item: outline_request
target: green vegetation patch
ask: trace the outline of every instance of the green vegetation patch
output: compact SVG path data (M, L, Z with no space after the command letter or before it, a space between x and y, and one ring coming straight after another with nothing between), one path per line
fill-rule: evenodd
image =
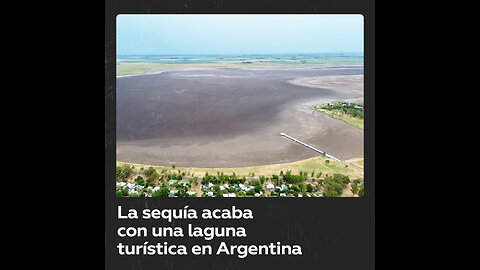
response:
M332 104L329 103L321 105L312 106L311 108L325 113L335 119L341 120L351 125L364 130L364 104L360 103L337 102Z

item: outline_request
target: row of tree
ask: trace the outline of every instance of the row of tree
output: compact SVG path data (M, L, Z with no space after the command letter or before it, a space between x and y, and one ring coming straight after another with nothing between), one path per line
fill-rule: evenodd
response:
M278 186L285 182L289 184L298 184L298 186L293 185L289 190L297 195L300 192L311 192L315 188L310 184L305 185L303 182L309 178L309 172L305 171L301 171L298 175L292 174L291 169L285 173L281 170L280 175L271 175L272 182ZM150 186L155 187L158 180L163 180L164 176L168 179L182 180L186 173L178 170L178 174L174 172L163 170L161 175L154 167L150 167L142 171L147 179L140 176L135 177L135 182L147 188ZM337 197L342 195L343 191L350 181L348 175L338 174L328 175L322 180L320 179L319 184L324 187L324 197ZM233 173L230 175L226 175L218 170L217 175L210 175L207 171L202 180L201 184L206 184L210 183L214 184L214 191L218 192L219 185L227 183L235 185L248 182L245 177L240 177ZM117 180L121 180L125 182L133 173L134 166L125 164L122 166L116 166L116 172ZM359 178L352 182L351 189L352 193L363 197L364 188ZM257 193L260 191L264 192L263 187L264 182L270 178L260 175L260 181L250 181L249 184L255 187L252 192ZM152 196L157 197L166 197L170 194L167 186L163 181L161 189L156 191ZM189 188L178 185L176 187L179 191L177 195L184 197L189 195L186 192ZM312 171L310 177L316 176L317 180L323 173ZM117 194L125 196L125 190L121 189ZM237 192L237 190L232 189L231 192ZM251 172L249 176L255 176ZM198 177L195 177L195 184ZM253 194L245 194L248 195L255 195Z
M364 118L364 108L363 104L358 103L338 102L337 103L322 105L321 108L324 109L331 111L337 111L359 118Z

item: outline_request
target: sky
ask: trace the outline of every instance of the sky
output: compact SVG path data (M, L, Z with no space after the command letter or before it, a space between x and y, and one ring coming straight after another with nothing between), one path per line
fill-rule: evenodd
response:
M165 15L143 15L119 14L117 18L117 55L191 55L214 54L267 54L306 53L363 53L363 16L359 14L331 15L318 15L314 14L302 15L182 15L173 14Z

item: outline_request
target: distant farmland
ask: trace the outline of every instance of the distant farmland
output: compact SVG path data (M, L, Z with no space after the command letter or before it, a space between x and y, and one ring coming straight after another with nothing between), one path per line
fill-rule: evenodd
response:
M234 56L118 56L116 69L117 75L141 74L163 70L193 68L223 67L240 68L260 68L279 69L305 67L327 66L348 65L363 65L363 55L323 54L325 55L279 55L275 56L269 55L262 56L258 55Z

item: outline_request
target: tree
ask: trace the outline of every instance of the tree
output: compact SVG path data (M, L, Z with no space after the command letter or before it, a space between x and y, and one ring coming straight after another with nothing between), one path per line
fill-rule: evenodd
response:
M174 163L172 166L172 169L175 169L176 165Z
M159 175L157 171L155 170L151 175L150 173L149 180L149 181L154 182L158 180L159 179Z
M300 183L298 186L301 192L302 190L302 193L305 189L305 184L304 183Z
M165 183L164 183L161 188L162 189L160 189L156 191L152 194L152 197L168 197L170 192L168 188Z
M130 177L133 173L132 167L127 164L124 164L122 167L121 171L121 175L125 178L126 178Z
M357 185L353 183L352 182L351 189L351 190L354 195L358 193L359 189Z
M143 177L139 176L134 180L138 183L138 184L143 186L144 182L144 181Z
M254 186L259 185L260 185L260 182L258 181L250 181L250 185Z
M326 197L337 197L341 195L349 182L350 181L348 176L347 175L339 174L334 174L333 176L329 176L327 175L324 179L325 192L324 192Z
M279 177L277 177L279 176L275 174L273 175L272 176L272 180L275 184L276 182L277 187L278 185L279 187L281 182Z
M116 166L116 177L119 178L121 177L122 172L122 168L120 166Z
M285 181L288 183L292 184L295 183L299 183L304 180L305 180L304 177L306 176L302 175L293 175L292 176L291 171L286 171L288 172L284 174L283 179ZM303 172L300 173L304 174Z
M334 174L333 177L336 180L334 181L341 182L345 187L349 182L350 184L350 180L348 176L349 175L338 174Z
M255 185L254 188L255 192L259 192L264 190L263 189L261 185L259 184Z
M266 180L265 176L261 176L259 177L261 184L264 184L265 180Z
M186 188L179 189L178 193L177 194L178 197L189 197L188 193L187 192L187 188L185 187Z
M359 186L361 182L361 179L358 178L354 180L353 183L354 184L357 186Z

